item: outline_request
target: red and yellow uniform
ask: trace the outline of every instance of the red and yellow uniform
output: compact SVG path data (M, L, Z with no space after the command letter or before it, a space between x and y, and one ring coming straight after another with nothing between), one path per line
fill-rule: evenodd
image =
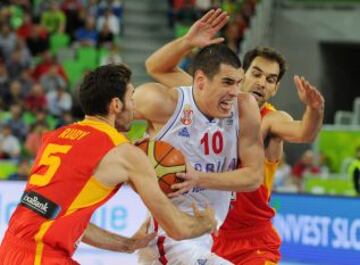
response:
M259 189L253 192L240 192L236 193L236 197L232 202L226 219L219 232L219 236L214 238L213 252L229 260L237 265L271 265L276 264L280 259L280 254L279 249L281 241L277 233L272 225L271 220L275 214L275 210L270 207L269 203L274 175L277 167L277 163L273 163L269 161L265 161L265 167L264 182ZM267 114L275 110L275 108L269 104L265 104L261 110L261 116L263 117Z
M9 226L0 248L0 265L7 265L33 265L77 264L71 257L80 241L94 211L112 197L120 187L113 188L105 187L94 178L93 174L99 162L109 150L120 144L127 142L126 138L106 123L89 120L84 121L63 127L44 136L43 143L34 163L26 188L19 205L10 219Z

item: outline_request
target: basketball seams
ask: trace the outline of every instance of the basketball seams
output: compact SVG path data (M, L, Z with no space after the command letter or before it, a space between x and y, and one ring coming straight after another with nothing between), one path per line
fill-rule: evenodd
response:
M162 190L166 194L175 191L170 188L174 184L183 181L175 176L177 172L184 172L186 169L185 160L182 154L176 148L165 142L158 141L154 141L150 140L145 142L138 145L147 155L151 162L156 172L159 184ZM165 165L161 164L164 163Z
M171 147L159 160L158 162L157 160L157 163L154 168L156 169L156 168L160 163L161 165L161 163L174 149L174 147ZM155 159L156 157L156 151L157 145L155 141L153 152L154 154Z

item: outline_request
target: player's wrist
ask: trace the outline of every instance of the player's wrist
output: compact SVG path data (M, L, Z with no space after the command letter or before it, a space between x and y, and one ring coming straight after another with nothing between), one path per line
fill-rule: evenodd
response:
M306 105L309 110L313 112L317 112L321 114L322 113L324 112L324 105L313 106L309 104L307 105Z
M192 50L196 48L198 48L195 42L193 42L192 38L186 35L182 37L181 40L182 43L184 48L188 51L190 52Z

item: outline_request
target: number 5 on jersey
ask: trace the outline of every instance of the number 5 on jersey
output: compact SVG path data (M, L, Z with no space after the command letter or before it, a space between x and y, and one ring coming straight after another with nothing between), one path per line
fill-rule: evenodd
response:
M215 154L219 154L222 152L223 148L223 136L221 132L220 131L216 131L212 136L211 139L211 143L212 149ZM210 151L209 134L207 131L201 139L201 145L203 145L204 154L207 155L209 155Z
M62 153L60 154L65 154L69 152L69 150L73 147L70 145L69 145L48 144L45 148L41 157L37 165L38 166L48 166L48 167L45 173L41 174L34 174L30 176L30 181L28 182L32 185L40 186L44 186L48 184L51 180L55 174L61 164L61 158L56 154Z

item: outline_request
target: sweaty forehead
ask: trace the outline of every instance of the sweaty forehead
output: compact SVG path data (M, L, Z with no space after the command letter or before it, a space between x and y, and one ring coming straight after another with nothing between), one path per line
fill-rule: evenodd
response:
M249 68L249 70L251 70L255 69L265 73L267 75L279 75L280 71L280 69L279 65L277 61L273 60L258 56L252 62Z

